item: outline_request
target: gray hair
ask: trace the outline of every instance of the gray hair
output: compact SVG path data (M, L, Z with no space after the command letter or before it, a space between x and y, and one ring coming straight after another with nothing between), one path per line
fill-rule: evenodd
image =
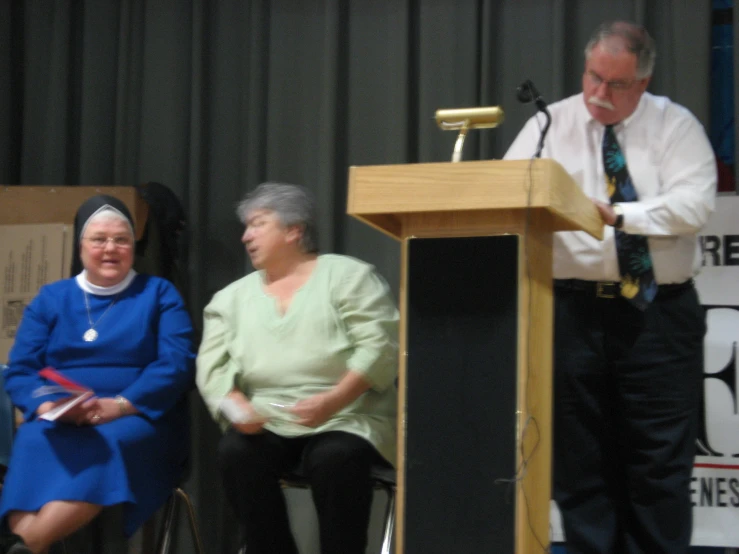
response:
M246 224L250 214L257 210L268 210L274 212L284 227L297 226L302 227L302 234L299 244L303 251L309 253L318 252L318 241L316 221L316 211L314 199L305 188L297 185L272 182L267 182L261 184L251 192L246 195L238 205L236 211L241 223Z
M614 21L601 24L592 35L585 49L585 58L588 59L594 47L602 42L606 48L617 51L624 48L629 52L635 55L637 59L637 66L636 79L643 79L651 76L654 68L656 57L656 46L654 41L647 31L645 27L639 24L621 21ZM614 44L610 39L615 37L623 40L623 46Z

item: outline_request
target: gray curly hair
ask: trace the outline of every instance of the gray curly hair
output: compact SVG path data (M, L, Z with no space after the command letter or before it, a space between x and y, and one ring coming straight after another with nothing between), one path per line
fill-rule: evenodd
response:
M274 212L284 227L297 226L302 227L302 234L299 244L302 250L307 253L313 253L318 252L318 243L315 202L311 194L303 187L287 183L265 182L249 193L238 203L236 211L241 222L246 225L249 215L256 210L269 210Z

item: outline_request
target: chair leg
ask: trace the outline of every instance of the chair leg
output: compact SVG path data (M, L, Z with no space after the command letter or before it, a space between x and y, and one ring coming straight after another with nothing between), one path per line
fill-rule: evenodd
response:
M385 527L383 540L381 550L381 554L391 554L392 541L393 537L395 520L395 491L391 488L387 488L385 491L388 497L386 506L385 517Z
M196 552L196 554L204 554L204 551L193 506L188 494L182 489L178 487L174 489L172 494L166 505L160 540L157 549L158 554L168 554L171 546L177 513L177 509L179 501L184 502L187 510L188 522Z
M204 551L199 531L196 517L193 505L189 496L183 489L177 488L175 492L185 503L187 509L188 519L190 529L197 554L204 554Z
M168 554L172 540L172 536L177 509L177 496L174 492L170 497L165 507L165 513L162 525L162 529L159 542L157 546L157 554Z

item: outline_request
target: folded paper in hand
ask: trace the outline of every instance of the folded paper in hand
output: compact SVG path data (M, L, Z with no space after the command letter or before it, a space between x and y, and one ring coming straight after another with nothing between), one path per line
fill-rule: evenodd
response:
M48 385L40 387L33 392L33 397L38 397L61 392L70 394L71 398L39 416L43 420L54 421L73 407L92 397L94 392L90 389L64 376L53 368L47 367L38 372L41 376L56 384L54 385Z
M252 419L248 413L244 411L238 403L229 397L223 397L219 404L219 410L231 423L240 424L248 423Z

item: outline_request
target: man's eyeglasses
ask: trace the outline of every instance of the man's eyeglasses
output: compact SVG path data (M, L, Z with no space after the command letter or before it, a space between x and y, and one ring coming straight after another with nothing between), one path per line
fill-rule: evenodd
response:
M128 236L118 236L112 237L95 236L91 237L82 237L88 241L92 248L97 249L102 249L107 246L108 242L112 243L115 248L131 248L133 245L133 239Z
M592 70L587 70L586 74L592 83L596 86L599 86L604 83L608 89L616 91L622 91L627 90L633 86L639 79L623 80L606 80Z

